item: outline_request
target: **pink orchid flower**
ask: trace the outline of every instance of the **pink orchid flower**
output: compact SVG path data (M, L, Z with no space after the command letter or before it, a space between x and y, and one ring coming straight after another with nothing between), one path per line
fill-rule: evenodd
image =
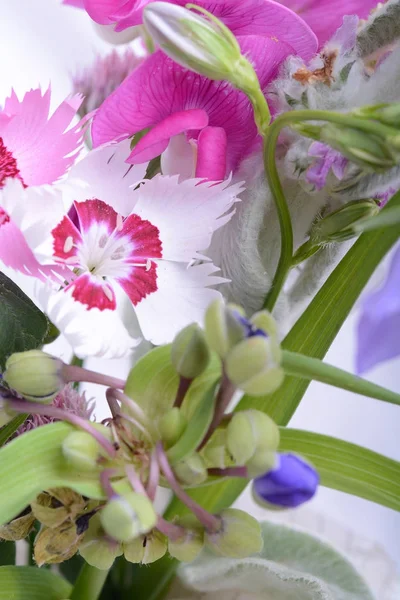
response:
M316 34L318 38L320 49L330 39L335 32L342 24L344 15L356 15L362 19L367 18L370 13L378 4L378 0L276 0L280 3L300 15Z
M14 91L6 100L3 108L0 112L0 188L4 185L5 180L10 177L19 179L25 186L40 185L54 182L65 174L82 148L83 134L82 124L69 127L83 100L83 96L79 94L66 98L49 118L49 112L51 92L49 88L43 95L40 89L34 89L26 93L22 101L19 101Z
M157 51L132 73L102 105L94 117L92 128L92 138L95 147L112 140L130 136L147 128L151 129L136 145L126 161L135 164L148 161L165 152L174 137L184 134L195 150L195 176L217 181L223 179L238 168L241 161L255 149L260 141L254 119L252 107L246 96L226 82L213 81L185 69L164 55L161 51ZM285 42L254 35L238 36L243 53L250 56L257 72L262 88L274 77L281 62L294 51L292 46ZM312 35L309 39L309 45L314 49L314 39ZM185 160L180 156L176 160Z
M233 207L242 188L239 184L232 185L228 182L198 185L199 181L194 179L178 183L177 177L157 176L151 180L142 181L146 165L130 166L123 162L130 144L127 140L91 152L72 168L65 183L56 190L44 187L24 189L19 181L11 181L0 192L0 208L14 219L14 227L25 242L25 247L18 250L11 236L6 237L9 248L4 248L3 226L0 220L0 259L7 263L7 256L21 250L13 265L25 273L26 252L35 253L35 258L48 268L63 268L69 275L53 284L48 283L39 290L39 301L51 320L65 335L79 354L114 355L124 354L136 344L121 322L120 311L125 296L136 315L144 337L155 344L168 343L180 329L191 322L201 320L205 307L221 293L209 287L226 281L214 274L218 269L203 254L210 244L213 232L227 222L234 212ZM73 199L78 219L76 224L54 200L58 190L63 190L63 205ZM24 194L30 194L29 199L35 198L34 191L41 199L36 198L36 211L26 205ZM52 214L45 214L43 208L53 206ZM45 222L40 230L39 225L41 218Z

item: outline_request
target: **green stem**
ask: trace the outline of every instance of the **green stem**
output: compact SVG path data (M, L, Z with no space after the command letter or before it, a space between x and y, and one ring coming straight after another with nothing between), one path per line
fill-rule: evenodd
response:
M314 380L372 398L384 401L396 405L400 405L400 395L387 389L331 365L325 363L318 359L297 353L284 350L282 365L286 374L309 380Z
M73 590L70 600L98 600L108 575L109 570L100 570L93 567L87 563L85 563L82 568L76 581Z
M283 113L264 131L264 161L266 176L278 213L281 237L281 250L278 264L271 287L265 299L263 307L272 312L293 263L292 259L293 251L293 234L290 214L278 173L275 156L278 138L283 128L304 121L319 121L330 122L358 129L367 133L381 135L385 133L393 135L393 129L375 121L358 118L352 115L319 110L300 110ZM294 264L299 264L296 260Z

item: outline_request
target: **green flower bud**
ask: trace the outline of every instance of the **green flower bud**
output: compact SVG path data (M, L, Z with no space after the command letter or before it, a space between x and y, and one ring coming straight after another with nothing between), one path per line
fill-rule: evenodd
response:
M223 469L234 465L235 463L232 458L227 449L226 429L218 428L214 433L202 451L202 455L205 461L207 468L216 468Z
M202 374L207 367L210 359L210 352L203 331L195 322L182 330L175 338L171 347L171 357L172 363L179 375L186 379L193 379Z
M168 541L168 551L171 556L181 562L192 562L201 552L204 546L204 531L197 520L190 515L179 520L178 524L185 528L184 534L179 538L174 540L170 539Z
M205 532L205 540L206 546L212 550L215 554L231 558L244 558L260 552L263 546L263 542L260 525L256 519L245 512L237 509L230 508L225 510L220 514L221 522L221 530L211 533Z
M203 458L198 454L194 454L174 466L174 471L181 483L188 486L202 484L207 478L207 468Z
M246 393L255 396L259 396L271 393L277 389L283 381L284 377L284 372L280 365L281 359L281 354L280 347L274 339L258 335L244 340L231 350L226 358L226 369L227 375L231 382Z
M263 310L256 313L250 318L250 322L256 330L260 330L265 332L269 336L273 338L278 339L278 330L276 321L270 312Z
M386 104L383 103L378 105L362 107L356 109L352 111L352 114L358 117L371 118L380 122L386 125L392 126L399 130L400 126L400 103Z
M162 441L164 442L164 447L168 449L174 445L179 439L187 427L187 420L180 409L177 407L173 407L162 416L159 422L158 427Z
M333 212L315 223L310 232L310 238L311 242L323 243L329 241L344 241L358 235L354 227L361 220L375 216L379 213L379 208L374 199L364 199L350 202L344 206Z
M6 368L3 374L3 378L11 389L15 390L18 394L30 400L47 403L53 399L64 385L60 372L63 365L62 361L54 357L39 350L31 350L25 352L15 353L10 356L6 363Z
M17 541L26 538L29 534L33 527L35 522L35 517L29 507L10 522L0 527L0 539L10 541Z
M396 153L384 136L381 137L375 134L367 133L356 129L329 123L321 128L320 140L326 143L337 150L353 162L370 171L374 171L385 170L396 165L397 161Z
M78 470L85 471L91 471L99 466L97 462L100 452L100 446L93 436L86 432L77 430L70 433L64 440L62 444L62 452L65 458L70 465Z
M278 457L277 453L271 451L265 450L258 450L250 460L246 464L247 474L250 479L264 475L275 468L278 463Z
M226 430L226 438L227 448L237 464L242 465L247 465L249 460L258 452L273 452L278 449L280 438L279 429L273 420L266 414L260 411L251 409L235 413L229 423Z
M140 535L149 531L156 525L157 517L151 502L146 496L133 492L126 496L116 496L110 499L104 508L100 511L100 520L105 532L114 539L120 542L129 542Z
M157 561L165 555L167 551L167 538L161 533L155 530L154 530L145 536L141 536L124 545L123 548L125 559L130 562L136 564L150 564Z
M2 427L8 423L15 417L17 413L16 413L9 408L8 404L7 397L2 397L0 394L0 427Z
M102 570L106 570L110 569L115 559L123 554L122 545L114 540L106 537L101 522L99 514L95 514L89 521L89 527L85 534L79 546L79 553L84 558L87 563L96 568Z
M239 313L237 306L227 305L221 300L216 300L209 305L205 315L205 335L210 346L221 358L225 358L226 354L238 343L246 337L246 330L237 318Z

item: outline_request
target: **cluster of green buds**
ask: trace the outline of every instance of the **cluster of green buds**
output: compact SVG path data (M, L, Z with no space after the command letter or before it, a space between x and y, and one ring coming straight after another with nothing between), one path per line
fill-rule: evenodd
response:
M311 497L317 484L301 463L295 465L299 473L306 473L309 480L302 488L293 490L293 466L278 455L279 429L269 416L255 409L232 411L232 402L244 392L256 398L273 392L281 385L284 376L276 324L269 312L261 311L248 320L240 307L216 301L206 310L204 330L194 323L181 331L170 346L155 349L135 365L126 382L100 375L79 367L69 366L39 350L13 355L8 359L3 379L21 397L8 400L8 411L51 415L76 426L66 425L57 443L60 482L66 472L70 481L91 481L97 492L86 498L69 487L44 489L24 511L0 529L0 538L21 539L39 524L34 553L37 564L64 562L78 551L90 565L107 570L117 557L123 555L130 562L148 564L167 554L181 561L192 561L205 547L218 555L241 558L260 552L263 538L257 520L241 510L228 508L215 514L209 513L188 494L186 490L220 478L239 477L245 480L262 477L262 492L272 506L276 500L272 493L277 480L280 486L279 505L292 502L294 492L302 498ZM51 398L71 378L96 382L108 386L106 394L112 416L101 424L91 422L51 405ZM192 514L183 516L172 509L163 516L157 513L154 502L157 486L169 487ZM161 355L163 367L160 386L154 368ZM146 371L149 379L143 388L143 378ZM281 471L284 463L288 473ZM18 444L21 437L10 443ZM35 432L21 434L22 438Z

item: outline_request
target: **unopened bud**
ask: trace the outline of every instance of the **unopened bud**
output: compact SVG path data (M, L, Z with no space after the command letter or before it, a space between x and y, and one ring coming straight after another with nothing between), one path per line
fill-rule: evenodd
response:
M253 487L253 492L254 498L259 504L266 505L272 505L273 507L290 508L296 507L311 499L314 495L317 489L319 481L319 475L311 465L300 457L290 453L279 455L278 464L276 468L262 476L254 480Z
M120 542L129 542L140 535L149 531L154 527L157 521L157 516L151 502L146 496L133 492L126 496L116 496L110 499L106 505L101 511L100 516L101 522L105 532L114 539Z
M182 536L176 539L168 539L168 551L171 556L181 562L192 562L201 552L204 546L204 530L196 520L191 515L180 519L179 523L184 529Z
M202 330L197 324L193 323L182 330L175 338L172 344L171 351L171 357L172 363L177 372L180 376L190 380L201 375L207 367L210 359L210 353L209 348Z
M51 401L57 394L64 385L60 372L63 364L60 360L40 350L32 350L28 351L12 354L6 362L6 368L3 374L3 378L10 388L14 390L20 395L27 399L46 403Z
M98 466L97 462L100 454L100 446L93 436L86 432L77 430L70 433L64 440L62 444L62 453L69 464L76 469L84 471L90 471L94 469Z
M6 393L1 390L0 393L0 427L2 427L11 421L15 417L17 413L16 413L9 408L8 401L9 397L11 399L10 395Z
M261 336L255 336L243 341L230 351L226 359L226 369L227 375L231 382L246 393L255 396L259 396L271 393L277 389L283 381L284 377L284 372L281 366L281 350L276 340Z
M202 451L202 455L205 461L207 468L213 468L224 469L234 465L235 463L232 458L227 449L226 429L218 428L213 434Z
M122 545L114 540L105 535L101 522L99 513L97 513L89 519L89 526L79 546L79 553L84 558L87 563L96 568L102 570L106 570L110 569L116 557L121 556L123 552Z
M280 440L279 429L275 423L266 413L252 409L235 413L229 423L226 430L226 439L227 447L231 455L238 465L247 465L248 461L258 452L273 452L277 450Z
M179 439L187 427L187 420L180 409L177 407L173 407L162 416L159 422L158 426L162 441L164 442L164 447L167 449L174 445Z
M10 522L0 527L0 539L8 541L17 541L26 538L32 529L36 520L29 506L28 509L24 511L14 519Z
M344 241L358 235L354 227L361 220L375 216L379 213L379 208L375 200L371 199L364 199L350 202L315 223L310 232L310 240L320 244L329 241Z
M264 450L258 450L250 460L246 464L247 472L247 476L251 479L267 473L273 469L277 467L278 456L275 452Z
M209 305L205 315L205 332L207 340L210 346L221 358L225 358L226 354L238 343L246 337L246 329L240 319L244 315L239 312L238 308L227 305L221 300L216 300Z
M361 107L352 111L352 114L358 117L371 118L384 124L395 127L396 129L400 129L400 103L394 103L392 104L382 104L371 106Z
M384 136L381 137L375 134L367 133L354 128L350 128L330 123L321 128L320 140L326 143L333 148L337 149L341 154L365 169L374 171L385 170L396 165L398 160L396 153Z
M230 508L223 511L219 516L221 520L221 527L219 531L211 533L207 532L205 534L206 545L216 554L222 556L232 558L244 558L260 552L263 546L263 542L260 525L256 519L245 512L237 509Z
M136 564L150 564L162 558L167 553L167 539L163 534L155 530L144 536L141 536L124 545L123 547L125 559L130 562Z
M178 463L174 467L174 471L181 483L188 486L202 484L207 478L207 469L203 458L198 454L193 454L193 455Z

